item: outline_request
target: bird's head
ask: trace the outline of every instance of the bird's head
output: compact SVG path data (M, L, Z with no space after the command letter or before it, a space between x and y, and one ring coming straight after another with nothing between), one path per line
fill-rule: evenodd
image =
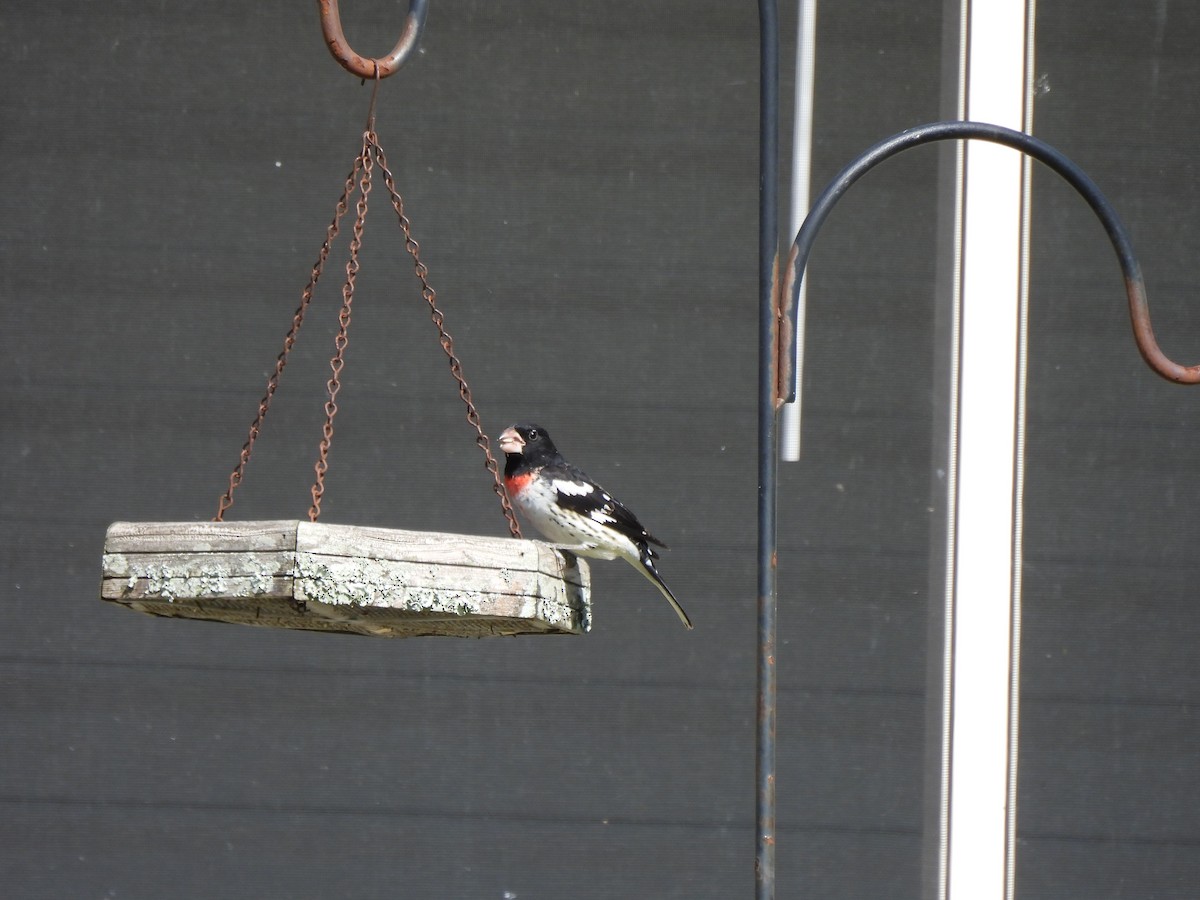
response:
M526 463L543 462L557 455L557 450L547 432L536 424L517 424L506 429L499 437L499 448L509 457L522 457Z

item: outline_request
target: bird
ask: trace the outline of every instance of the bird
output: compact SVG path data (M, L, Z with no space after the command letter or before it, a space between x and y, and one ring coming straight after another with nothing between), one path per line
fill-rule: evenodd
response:
M511 499L527 520L549 541L561 549L580 555L600 559L624 559L656 586L670 604L685 627L690 630L694 627L689 617L657 571L655 560L660 556L651 545L667 549L666 545L647 531L632 512L581 470L565 460L544 428L535 424L524 423L511 426L500 434L499 445L505 456L505 487Z

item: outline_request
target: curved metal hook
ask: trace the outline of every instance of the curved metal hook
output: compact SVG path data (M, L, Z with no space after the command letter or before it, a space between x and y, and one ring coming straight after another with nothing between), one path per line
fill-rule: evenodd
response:
M1156 373L1175 383L1200 384L1200 365L1183 366L1169 359L1160 349L1153 333L1143 277L1128 233L1115 210L1092 180L1072 161L1053 147L1025 133L992 124L967 121L943 121L915 127L885 139L854 160L833 179L814 203L795 238L789 257L783 289L788 296L787 331L781 349L779 385L788 385L787 402L794 400L795 391L791 373L801 280L817 233L838 200L864 174L879 163L911 147L940 140L979 139L1008 146L1038 160L1064 178L1085 200L1102 223L1116 253L1124 276L1134 337L1143 359Z
M410 0L409 9L401 35L396 45L386 57L376 58L365 58L356 53L349 45L342 30L337 0L317 0L323 34L331 54L344 69L362 78L386 78L402 67L416 48L423 31L427 14L427 0Z

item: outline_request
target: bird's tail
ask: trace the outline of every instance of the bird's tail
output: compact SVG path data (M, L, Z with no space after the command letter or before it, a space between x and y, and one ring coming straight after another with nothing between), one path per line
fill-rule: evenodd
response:
M656 586L668 601L685 627L690 630L694 627L688 615L673 594L657 571L654 561L655 552L647 546L642 546L640 554L640 558L636 567L642 574Z

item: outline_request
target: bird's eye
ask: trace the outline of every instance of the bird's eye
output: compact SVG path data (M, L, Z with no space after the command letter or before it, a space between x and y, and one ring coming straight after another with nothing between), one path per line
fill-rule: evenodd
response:
M539 436L538 429L532 429L529 431L529 435L528 439L532 441L537 440Z

